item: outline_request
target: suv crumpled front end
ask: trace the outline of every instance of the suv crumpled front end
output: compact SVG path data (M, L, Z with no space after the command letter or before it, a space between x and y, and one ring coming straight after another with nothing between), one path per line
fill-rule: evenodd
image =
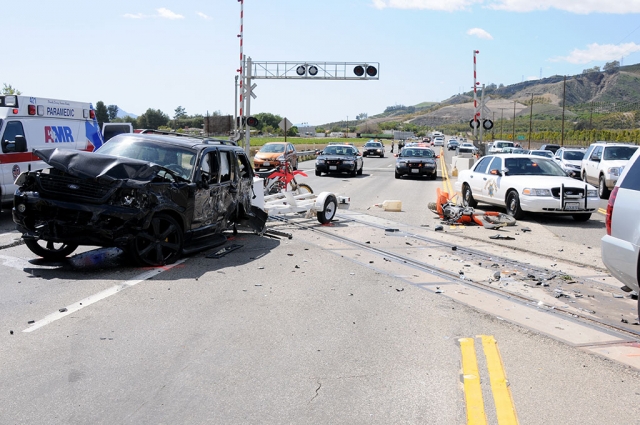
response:
M92 153L88 155L54 150L42 150L34 153L53 167L22 173L16 180L18 187L14 196L13 220L26 239L38 239L82 245L115 246L124 248L137 232L147 224L151 212L161 207L182 215L186 210L190 187L190 183L158 165L132 159L114 157Z

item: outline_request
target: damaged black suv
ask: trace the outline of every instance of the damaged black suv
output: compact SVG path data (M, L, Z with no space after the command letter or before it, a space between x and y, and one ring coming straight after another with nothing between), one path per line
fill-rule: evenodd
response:
M18 187L14 197L13 219L31 251L45 259L58 260L70 254L80 245L122 248L137 264L156 266L175 262L180 256L219 245L226 240L222 232L241 223L260 233L264 231L266 213L252 205L254 176L250 161L242 149L226 141L146 134L122 134L111 139L94 152L57 149L33 150L35 154L51 167L22 173L16 181Z

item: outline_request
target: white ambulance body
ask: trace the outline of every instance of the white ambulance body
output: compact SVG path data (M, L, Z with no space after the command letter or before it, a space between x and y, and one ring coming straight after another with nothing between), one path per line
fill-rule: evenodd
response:
M33 149L54 148L65 148L92 151L103 145L103 138L91 103L77 102L16 95L1 95L0 100L0 202L4 204L11 203L16 188L14 181L22 171L43 168L47 165L33 154Z

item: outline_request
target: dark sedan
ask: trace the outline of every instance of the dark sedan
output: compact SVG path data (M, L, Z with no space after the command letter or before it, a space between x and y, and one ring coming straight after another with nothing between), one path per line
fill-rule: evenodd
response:
M384 147L382 143L371 140L364 145L362 153L363 157L370 156L378 156L382 158L384 157L385 153Z
M316 159L315 170L316 177L324 173L328 174L333 173L349 173L353 178L357 175L361 175L363 171L363 159L357 148L351 145L328 145Z
M395 178L398 179L404 175L417 176L428 176L431 180L435 180L437 177L437 163L436 159L438 158L432 149L417 147L408 147L402 149L400 153L397 156L395 171Z

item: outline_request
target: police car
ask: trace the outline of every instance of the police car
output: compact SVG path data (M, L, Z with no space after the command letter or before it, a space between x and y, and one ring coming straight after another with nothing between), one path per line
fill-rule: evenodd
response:
M32 153L33 149L56 148L92 151L100 147L104 141L92 104L88 103L17 95L1 95L0 100L0 204L13 202L13 195L16 189L15 180L23 171L43 168L47 165Z

